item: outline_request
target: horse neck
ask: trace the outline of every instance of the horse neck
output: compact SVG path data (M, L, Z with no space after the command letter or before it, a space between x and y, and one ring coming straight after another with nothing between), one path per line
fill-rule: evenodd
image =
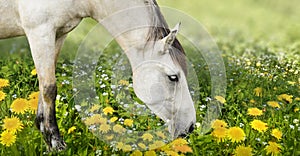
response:
M125 52L137 45L145 45L147 41L148 32L152 22L152 18L149 6L145 4L144 0L130 0L126 1L114 0L90 0L91 16L93 18L105 27L117 41L121 47Z

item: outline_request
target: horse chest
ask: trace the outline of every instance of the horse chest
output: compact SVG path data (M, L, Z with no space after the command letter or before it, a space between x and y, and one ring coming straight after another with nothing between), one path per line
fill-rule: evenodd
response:
M0 2L4 5L0 5L0 39L5 38L23 35L24 33L23 29L22 29L20 20L16 5L14 0L5 0L2 2Z
M62 24L56 28L56 36L59 37L64 35L71 31L81 22L82 18L73 18L75 19L71 19L65 23Z

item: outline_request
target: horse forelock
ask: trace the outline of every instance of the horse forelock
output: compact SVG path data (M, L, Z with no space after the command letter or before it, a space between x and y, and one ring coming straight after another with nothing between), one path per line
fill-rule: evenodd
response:
M152 41L156 41L165 37L170 33L170 30L164 18L156 1L155 0L151 0L149 9L150 7L151 16L153 16L151 26L148 33L147 40L148 42ZM185 75L187 75L187 71L186 58L184 50L182 46L176 37L172 45L176 50L170 50L170 55L173 61L179 65L182 69Z

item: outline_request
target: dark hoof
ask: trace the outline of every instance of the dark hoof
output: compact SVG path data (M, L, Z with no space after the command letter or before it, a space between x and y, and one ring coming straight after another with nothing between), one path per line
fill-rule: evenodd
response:
M54 131L58 133L53 133L53 131L47 132L49 133L43 133L45 142L46 142L48 146L48 150L51 151L61 151L66 149L67 147L66 143L63 140L60 136L58 131Z
M53 137L51 140L51 145L50 150L53 151L62 151L66 149L67 147L66 143L60 138Z

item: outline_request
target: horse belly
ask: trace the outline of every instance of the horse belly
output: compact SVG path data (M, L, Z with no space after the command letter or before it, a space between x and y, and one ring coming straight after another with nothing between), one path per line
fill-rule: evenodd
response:
M22 27L21 28L21 23L20 18L18 12L17 0L2 0L0 6L0 39L18 36L24 35L24 31Z

